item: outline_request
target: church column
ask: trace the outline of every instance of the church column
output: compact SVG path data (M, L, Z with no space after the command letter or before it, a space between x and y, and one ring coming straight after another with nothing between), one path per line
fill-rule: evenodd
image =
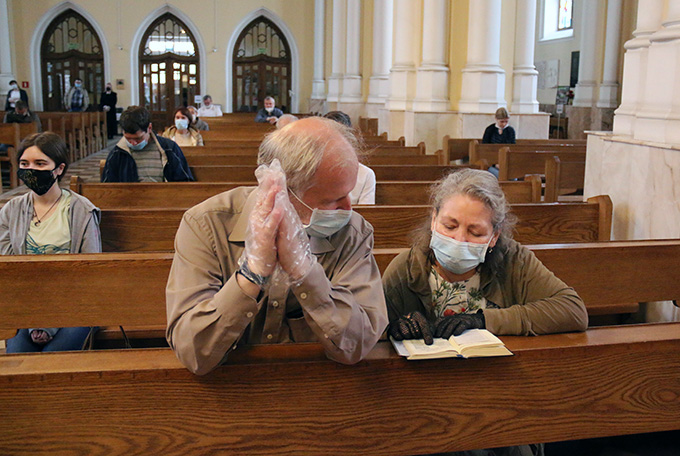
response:
M634 138L671 144L680 144L680 83L676 75L680 72L680 0L668 0L666 14L662 24L662 28L650 36L650 45L648 53L647 74L643 95L643 102L638 105L639 110L636 115Z
M590 107L594 106L595 100L595 90L597 86L596 76L597 60L596 51L597 33L597 29L599 22L599 2L587 1L582 3L582 19L578 81L576 86L574 95L573 106L578 107Z
M345 40L344 38L346 29L345 24L346 0L333 0L332 19L332 39L331 74L328 79L328 87L327 102L337 102L340 96L342 76L344 71L344 48Z
M624 65L623 69L621 103L615 113L613 130L615 134L632 136L634 131L638 105L643 101L645 83L647 74L647 62L650 43L649 38L661 25L664 0L639 0L638 7L636 28L633 34L634 38L625 43Z
M393 21L393 0L374 0L373 33L373 66L372 75L370 79L369 88L368 103L373 103L384 104L389 94L389 74L392 61L392 43Z
M325 0L315 0L314 36L314 63L311 99L323 99L326 95L325 90L324 69L325 21Z
M449 0L423 0L422 53L422 60L416 74L416 95L413 105L415 111L448 111L450 107L449 96L449 69L447 65L448 37L449 30L447 26L449 13Z
M419 2L411 0L395 0L394 7L394 34L393 63L390 74L390 95L387 107L391 110L399 110L403 111L409 107L412 97L415 72L415 58L416 52L414 36L417 30L417 21L420 17L418 12Z
M7 0L0 0L0 96L4 97L9 89L8 85L10 80L15 79L13 68L11 53L9 25L9 6ZM3 101L2 106L4 106L4 98Z
M468 54L466 67L462 71L462 86L459 110L468 112L491 113L495 112L498 107L507 105L504 98L505 80L505 73L500 64L501 0L476 0L469 3L468 36Z
M513 91L512 110L513 114L525 113L530 114L539 112L537 97L537 88L538 72L534 65L535 32L536 16L536 0L518 0L516 16L515 49L515 58L513 72Z
M346 0L346 23L345 68L345 73L343 77L342 89L339 102L345 102L356 103L362 101L362 78L360 74L360 48L361 26L361 5L360 0Z
M604 108L616 108L618 104L618 89L619 85L617 81L618 56L621 24L621 8L622 0L608 0L606 14L607 18L605 44L603 72L602 82L599 87L599 98L597 103L597 107Z

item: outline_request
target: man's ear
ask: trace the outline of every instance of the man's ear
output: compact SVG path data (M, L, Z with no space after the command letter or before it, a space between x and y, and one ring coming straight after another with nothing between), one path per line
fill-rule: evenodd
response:
M496 244L500 235L500 232L494 232L494 234L492 237L492 238L489 243L489 248L493 248Z

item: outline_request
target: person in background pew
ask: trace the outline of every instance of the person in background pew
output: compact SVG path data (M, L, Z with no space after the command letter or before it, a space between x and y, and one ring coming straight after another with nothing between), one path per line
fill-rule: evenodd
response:
M123 133L123 137L114 147L108 155L101 178L101 182L163 182L190 181L194 180L186 160L179 146L172 140L158 136L153 132L149 111L141 106L130 106L121 114L120 123Z
M39 117L34 113L29 110L27 104L20 100L15 103L15 107L14 111L7 111L4 116L3 123L36 123L37 132L42 132L42 125Z
M10 88L7 94L5 106L4 111L10 111L15 109L15 105L17 101L23 101L27 107L29 104L28 96L26 91L20 88L16 80L12 80L9 82Z
M101 94L99 106L99 110L105 112L107 125L107 135L108 139L112 139L117 133L117 120L116 116L117 94L116 92L112 91L112 85L110 82L105 85L105 91Z
M482 143L502 144L516 144L516 138L514 128L508 125L509 119L509 115L507 109L503 107L497 109L495 114L496 122L490 125L486 128L482 139ZM498 178L499 174L498 168L498 164L494 164L487 169Z
M356 185L350 194L350 198L353 205L375 205L376 179L375 172L366 165L359 163L359 167ZM341 111L331 111L323 116L340 123L352 129L352 124L349 115Z
M204 118L209 117L222 117L223 114L219 105L212 104L212 99L210 95L204 95L202 106L198 109L199 116Z
M209 131L210 129L208 124L199 118L197 109L193 106L189 106L187 107L193 119L191 125L194 128L199 131Z
M283 111L280 109L275 107L275 100L272 96L267 96L264 100L264 108L260 109L257 114L255 118L255 122L262 123L269 123L273 125L277 122L278 118L283 115Z
M73 85L67 93L64 100L64 105L68 112L83 112L87 110L89 106L89 96L88 91L84 88L82 79L76 78Z
M180 107L175 111L174 118L175 125L167 128L163 133L162 137L172 140L180 146L204 146L203 139L199 131L192 126L193 119L191 114L187 107Z
M0 255L101 253L101 237L99 228L100 210L86 198L58 186L69 165L69 157L66 144L57 134L50 132L33 134L25 139L18 149L17 156L19 164L18 177L28 186L31 191L8 202L0 211ZM71 328L31 328L18 330L17 335L6 342L7 353L60 351L81 349L92 328L86 327ZM40 281L40 271L36 271L36 279ZM43 280L58 280L58 278L43 278Z
M259 188L239 187L211 198L185 212L175 239L175 252L166 290L168 324L166 338L181 362L194 373L205 374L224 362L237 343L263 344L319 341L329 359L348 364L359 362L372 349L386 327L387 317L379 270L372 254L373 229L359 214L352 212L349 194L355 183L357 172L357 141L352 131L336 122L318 117L310 117L293 123L268 135L260 145L257 173Z

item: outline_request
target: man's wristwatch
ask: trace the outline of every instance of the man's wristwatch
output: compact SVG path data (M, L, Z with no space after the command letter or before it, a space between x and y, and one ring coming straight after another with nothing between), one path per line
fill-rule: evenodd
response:
M237 273L241 274L244 278L258 286L262 288L268 281L269 277L265 277L255 273L250 270L248 266L248 261L246 260L241 262L237 271Z

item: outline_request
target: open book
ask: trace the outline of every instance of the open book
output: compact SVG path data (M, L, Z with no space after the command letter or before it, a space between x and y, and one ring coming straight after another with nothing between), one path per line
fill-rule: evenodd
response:
M463 358L480 357L509 356L513 355L496 336L484 329L472 329L464 332L458 336L453 336L448 339L435 338L433 345L426 345L422 339L397 341L391 338L392 343L397 353L411 360L444 358L455 357Z

